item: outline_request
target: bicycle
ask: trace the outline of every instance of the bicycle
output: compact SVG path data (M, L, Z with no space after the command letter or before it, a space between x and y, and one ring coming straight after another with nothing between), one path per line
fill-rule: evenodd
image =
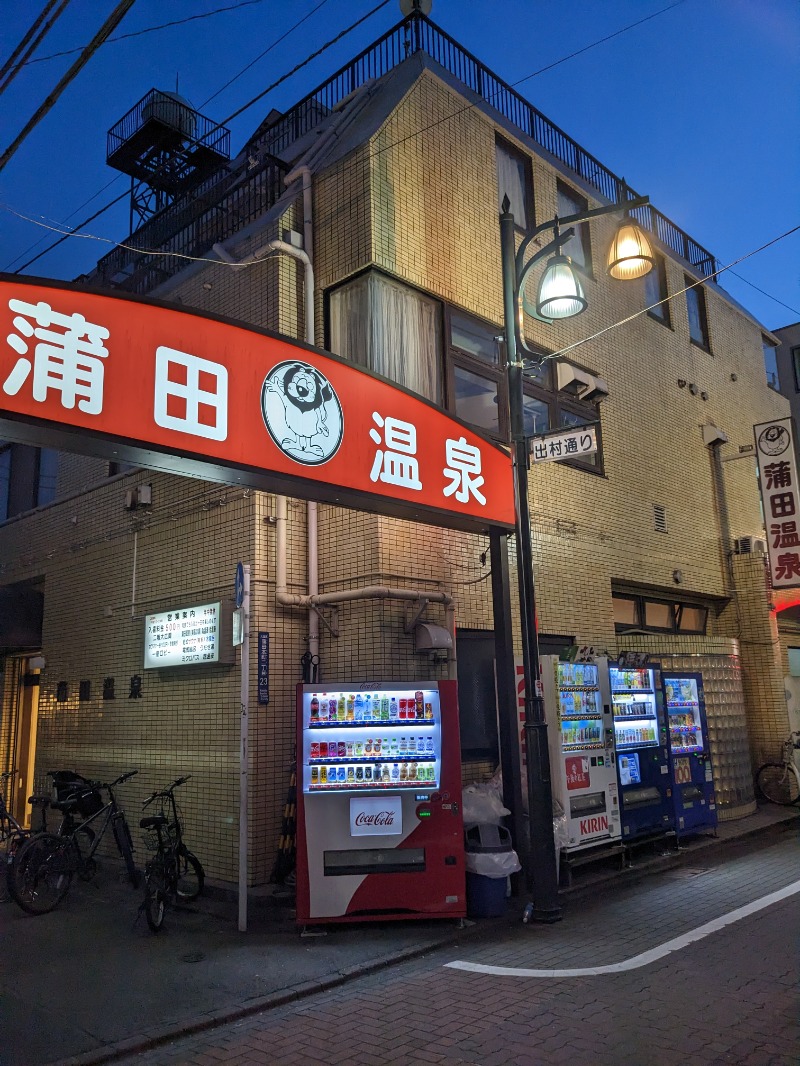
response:
M786 806L797 805L800 800L800 771L795 753L800 749L800 731L793 731L782 745L782 763L766 763L759 768L756 775L756 785L763 798L770 802Z
M51 801L50 805L64 814L61 836L45 832L31 837L21 845L9 870L9 891L15 902L28 914L39 915L52 911L65 897L76 873L84 880L91 880L96 870L94 856L110 824L119 854L124 860L129 879L135 888L139 885L139 872L134 862L132 837L123 811L117 804L114 788L137 774L139 770L132 770L109 783L89 782L75 774L54 774L56 793L62 795L67 785L73 786L66 797ZM103 801L101 791L108 792L108 802Z
M34 833L46 832L46 810L50 800L45 796L30 796L29 801L35 810L39 809L39 824L37 828L28 829L18 822L7 806L5 795L6 783L16 777L17 770L13 769L0 774L0 861L3 867L3 873L0 877L0 902L6 902L11 898L8 886L11 866L21 845Z
M191 775L176 779L168 788L154 792L143 804L143 810L157 801L160 809L158 814L141 818L139 827L146 831L145 844L155 854L145 867L143 908L150 931L157 933L162 929L167 905L175 901L190 902L197 898L203 890L205 875L201 863L187 847L183 839L183 828L179 810L174 794L176 789L190 779Z

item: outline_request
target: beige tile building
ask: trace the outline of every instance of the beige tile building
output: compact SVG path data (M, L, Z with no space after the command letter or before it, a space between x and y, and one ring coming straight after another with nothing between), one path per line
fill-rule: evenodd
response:
M102 779L139 768L120 796L131 812L152 789L190 772L182 797L190 840L212 879L236 881L238 857L240 682L236 664L143 671L144 615L233 597L234 568L241 559L252 566L249 786L249 881L268 881L279 844L293 760L294 692L304 651L318 651L323 685L340 679L460 677L462 690L462 741L467 779L492 774L499 760L491 664L480 656L495 640L488 538L356 511L135 468L12 445L3 452L9 487L27 470L33 494L13 497L0 531L0 579L7 609L0 636L0 760L19 771L13 798L18 812L49 770L68 767ZM228 169L144 224L130 240L162 256L115 250L85 282L95 287L136 293L303 338L306 330L302 264L266 245L299 233L314 269L315 344L393 378L497 439L508 441L498 209L506 192L522 228L625 196L625 186L499 81L489 93L451 44L436 54L412 46L407 59L381 62L376 77L354 68L352 85L337 77L284 116L268 116ZM761 548L764 532L751 442L753 424L788 414L788 401L767 386L762 351L766 331L713 280L714 259L654 208L639 212L656 249L656 272L626 285L605 276L605 252L618 220L608 215L580 227L567 249L582 266L588 309L577 318L548 324L526 315L524 334L536 354L526 374L526 418L531 433L599 420L601 449L592 459L534 465L529 474L538 624L543 650L588 643L610 654L641 649L665 665L704 671L720 818L737 818L754 810L753 766L776 753L788 727L784 679L798 628L780 635ZM458 633L451 657L416 651L412 601L380 590L430 597L424 620ZM279 601L309 595L308 524L317 530L319 594L368 592L311 610ZM256 702L257 632L270 634L270 699ZM152 502L131 509L129 492L150 485ZM568 379L600 382L592 397ZM509 540L511 587L516 589L514 544ZM134 675L142 678L141 697L131 696Z

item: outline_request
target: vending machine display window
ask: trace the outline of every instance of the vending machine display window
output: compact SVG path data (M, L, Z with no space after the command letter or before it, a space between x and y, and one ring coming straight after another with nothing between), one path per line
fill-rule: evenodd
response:
M609 669L614 718L616 749L621 750L646 747L658 747L659 735L653 672L649 669L624 670L613 667Z
M558 662L556 668L557 697L559 702L559 717L561 729L561 744L564 752L604 748L604 737L602 721L602 706L598 683L598 673L596 664L584 663Z
M323 691L304 694L302 712L302 735L303 739L302 786L304 792L356 791L438 788L440 780L440 732L439 691L431 689L398 689L373 692Z
M705 750L697 682L694 678L671 677L665 680L665 692L671 752L676 755L701 752Z

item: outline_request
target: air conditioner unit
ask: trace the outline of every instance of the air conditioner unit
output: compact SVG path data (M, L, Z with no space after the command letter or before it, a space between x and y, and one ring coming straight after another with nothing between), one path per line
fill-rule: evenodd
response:
M767 551L767 544L765 538L750 536L745 536L734 539L734 553L739 555L760 553L765 555Z
M607 397L609 392L606 382L601 378L566 362L558 362L557 367L557 376L558 390L570 394L583 401L598 402Z

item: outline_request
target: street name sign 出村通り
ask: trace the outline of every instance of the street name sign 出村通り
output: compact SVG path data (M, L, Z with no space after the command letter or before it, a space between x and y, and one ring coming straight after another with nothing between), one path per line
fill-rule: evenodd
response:
M0 438L137 463L167 472L271 491L467 530L514 527L514 496L511 460L508 452L425 399L347 361L300 342L222 318L133 297L95 293L78 286L5 276L0 279Z
M530 449L534 463L564 460L592 454L598 452L596 426L591 424L574 427L531 438Z

